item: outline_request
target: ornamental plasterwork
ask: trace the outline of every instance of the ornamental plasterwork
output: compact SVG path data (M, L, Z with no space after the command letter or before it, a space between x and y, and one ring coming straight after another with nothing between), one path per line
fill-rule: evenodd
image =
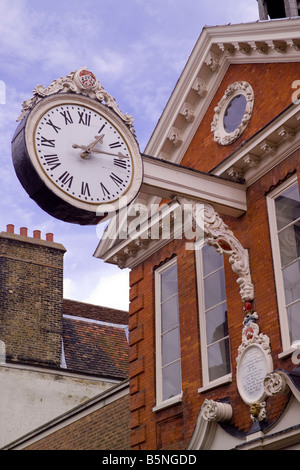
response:
M259 345L264 351L266 355L271 354L270 341L269 337L259 332L259 327L256 322L250 321L248 324L246 321L243 323L246 323L243 328L242 333L242 342L238 349L238 355L236 359L238 365L242 355L246 348L254 344Z
M254 300L254 287L251 279L248 252L241 244L211 205L207 204L195 204L194 214L194 218L197 224L202 227L206 236L206 240L208 244L214 246L219 253L229 256L229 262L231 265L232 269L238 277L237 282L240 288L240 294L243 302ZM185 202L181 200L181 204Z
M214 72L219 68L220 60L220 59L219 55L218 55L212 51L210 51L207 57L206 62L207 66Z
M54 80L47 88L42 85L37 85L34 89L32 98L23 102L22 107L22 112L16 121L21 121L40 100L50 95L58 93L74 93L83 95L102 102L110 108L114 110L118 116L122 119L134 135L133 123L134 119L128 113L124 114L121 112L114 98L102 87L93 73L89 71L86 67L83 67L78 70L58 79Z
M217 402L213 400L205 399L201 407L201 416L207 421L226 422L231 420L232 414L232 409L231 405L225 403Z
M277 131L278 135L283 139L287 141L288 141L292 140L295 135L296 131L287 126L283 125Z
M177 128L173 127L172 127L169 132L168 134L168 138L172 144L176 147L180 146L182 143L182 138L180 132Z
M271 155L275 153L277 149L277 145L272 142L268 140L264 140L261 144L261 148L265 154Z
M195 118L195 114L192 105L187 102L185 102L181 109L180 114L185 118L187 122L192 122Z
M286 380L284 376L276 372L272 372L268 374L267 374L265 379L264 381L264 385L265 391L268 396L283 395L287 394L289 392L289 388L286 382Z
M207 93L207 86L205 82L198 77L197 78L192 87L192 89L196 91L200 98L203 98Z
M254 102L254 94L251 86L248 82L242 81L238 81L228 86L223 97L222 98L214 109L215 113L211 126L211 130L214 134L214 140L221 145L229 145L238 139L242 135L250 120L252 115ZM228 106L233 99L240 95L244 95L246 99L246 105L244 114L238 127L232 133L227 133L224 127L224 116Z
M250 407L250 416L253 422L258 422L262 421L267 418L266 407L266 403L267 402L263 401L258 403L253 403Z
M244 321L244 325L242 333L242 342L238 349L237 366L237 386L241 397L245 403L249 405L250 409L250 416L253 422L258 422L263 421L266 417L266 400L267 395L265 387L265 378L273 368L273 364L271 354L270 341L268 336L258 332L259 328L256 322L255 312L252 312L251 317Z

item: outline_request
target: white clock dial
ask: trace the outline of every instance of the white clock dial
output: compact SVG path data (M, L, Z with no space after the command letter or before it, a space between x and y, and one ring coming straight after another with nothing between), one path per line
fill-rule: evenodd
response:
M103 114L99 112L94 108L77 103L66 103L62 102L46 110L37 121L34 131L34 140L35 153L40 166L50 182L69 197L81 202L96 205L113 202L117 200L126 193L131 184L133 173L133 166L132 157L129 146L125 138L112 122Z

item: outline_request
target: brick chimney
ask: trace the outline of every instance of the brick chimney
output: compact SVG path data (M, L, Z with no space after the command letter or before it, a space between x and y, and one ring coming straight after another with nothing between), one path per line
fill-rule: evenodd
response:
M19 234L15 233L14 226L10 224L6 227L6 231L0 232L0 340L5 344L6 362L18 362L59 367L61 358L62 336L63 290L63 257L66 250L63 246L53 241L53 234L47 234L45 240L41 239L41 231L35 230L32 237L28 236L28 231L26 227L22 227Z

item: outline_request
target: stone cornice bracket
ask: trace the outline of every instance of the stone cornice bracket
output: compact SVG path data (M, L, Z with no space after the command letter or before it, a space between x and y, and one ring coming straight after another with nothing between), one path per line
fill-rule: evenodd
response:
M219 68L220 64L220 56L212 51L210 51L206 59L206 64L210 69L213 73L214 72Z
M201 417L207 421L223 422L227 422L231 420L233 414L231 405L225 403L217 402L213 400L205 399L201 407Z
M169 132L167 137L170 141L175 147L179 147L182 143L183 142L182 137L179 130L177 128L173 127L172 127Z
M193 107L190 103L186 102L185 102L182 107L180 113L186 120L188 122L193 122L195 118L195 113Z
M192 89L196 91L200 98L202 98L206 95L208 91L206 83L198 77L197 77L192 87Z
M22 120L39 101L45 97L58 93L71 93L80 94L102 102L114 111L125 123L134 135L135 133L133 123L134 119L128 113L124 114L121 112L115 100L100 84L94 74L85 67L83 67L78 70L58 79L55 79L47 88L42 85L37 85L33 91L33 97L23 102L22 107L22 111L17 120L17 122Z
M241 244L211 205L207 204L194 204L194 219L198 226L203 228L206 238L208 244L214 246L219 253L229 256L229 262L231 265L232 269L238 277L237 282L240 288L240 294L243 302L252 302L254 298L254 287L251 278L248 252ZM184 201L179 201L181 205Z

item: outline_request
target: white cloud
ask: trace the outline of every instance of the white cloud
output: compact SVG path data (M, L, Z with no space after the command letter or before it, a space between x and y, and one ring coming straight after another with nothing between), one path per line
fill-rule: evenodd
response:
M84 300L85 302L98 305L119 309L124 310L128 310L129 306L129 275L127 271L121 271L116 273L109 276L105 276L101 277L97 285L91 292Z
M45 214L27 195L16 178L11 159L10 144L13 133L17 125L15 121L20 113L23 101L31 98L33 88L38 84L49 85L53 80L85 65L91 69L108 92L114 96L122 112L132 114L138 139L143 150L202 29L205 24L220 24L258 20L257 2L253 0L217 0L210 2L203 0L102 0L52 0L48 3L37 0L0 0L0 79L6 82L6 105L0 104L0 161L1 165L0 184L0 216L1 230L8 223L14 223L17 231L23 225L28 227L29 232L37 228L44 232L54 232L54 240L64 245L67 250L65 257L65 297L123 309L128 309L128 272L120 271L92 257L99 241L95 228L79 227L61 222Z

